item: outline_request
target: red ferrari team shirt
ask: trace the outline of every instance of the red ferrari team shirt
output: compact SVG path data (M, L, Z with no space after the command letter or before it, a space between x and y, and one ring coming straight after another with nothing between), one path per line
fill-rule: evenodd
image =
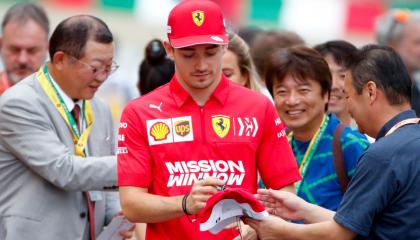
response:
M207 177L216 177L225 181L229 187L240 187L254 194L257 189L257 171L261 176L263 181L268 188L279 189L300 179L296 162L285 134L284 126L270 100L260 94L235 84L223 76L219 84L204 106L199 106L183 88L175 77L166 85L148 94L129 103L122 114L119 130L118 153L118 186L133 186L148 189L149 193L165 196L183 195L189 193L194 182ZM154 224L147 224L147 239L227 239L236 235L235 231L223 231L216 236L208 232L200 232L198 223L190 223L185 216L168 221Z

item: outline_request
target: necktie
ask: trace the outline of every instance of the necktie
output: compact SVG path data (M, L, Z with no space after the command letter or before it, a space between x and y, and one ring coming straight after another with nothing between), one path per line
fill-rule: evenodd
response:
M94 203L91 199L89 193L90 192L84 192L87 201L88 207L88 212L90 231L90 238L91 240L95 240L95 229L94 210ZM75 104L75 105L72 111L71 112L74 119L80 131L80 108L78 104Z
M74 119L80 131L80 108L78 104L75 104L75 105L72 111L71 112Z

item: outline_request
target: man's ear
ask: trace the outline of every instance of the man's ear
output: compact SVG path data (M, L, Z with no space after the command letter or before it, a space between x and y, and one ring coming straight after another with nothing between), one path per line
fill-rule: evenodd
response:
M366 91L369 99L369 102L372 103L377 99L378 95L378 89L376 83L373 81L368 81L365 86Z
M51 62L57 69L61 70L62 69L64 65L64 61L66 61L65 53L61 51L57 51L53 56L52 60L51 58Z
M3 37L0 37L0 50L2 47L2 43Z
M173 55L174 49L168 41L164 41L164 47L166 52L168 56L171 60L175 60L174 59Z

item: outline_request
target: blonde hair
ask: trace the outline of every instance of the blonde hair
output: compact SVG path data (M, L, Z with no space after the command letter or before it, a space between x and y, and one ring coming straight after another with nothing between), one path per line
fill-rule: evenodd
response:
M251 57L249 47L245 41L241 37L234 33L229 33L229 39L228 50L232 52L236 55L238 59L238 63L241 75L245 75L249 78L244 86L248 88L256 91L261 92L262 88L259 82L260 78L256 70L255 66Z

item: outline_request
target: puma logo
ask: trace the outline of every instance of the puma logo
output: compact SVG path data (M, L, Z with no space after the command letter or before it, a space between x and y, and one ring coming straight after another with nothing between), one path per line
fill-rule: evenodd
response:
M158 106L154 104L149 104L149 106L150 108L160 110L158 111L162 112L161 105L162 107L163 102L160 102L160 104Z

